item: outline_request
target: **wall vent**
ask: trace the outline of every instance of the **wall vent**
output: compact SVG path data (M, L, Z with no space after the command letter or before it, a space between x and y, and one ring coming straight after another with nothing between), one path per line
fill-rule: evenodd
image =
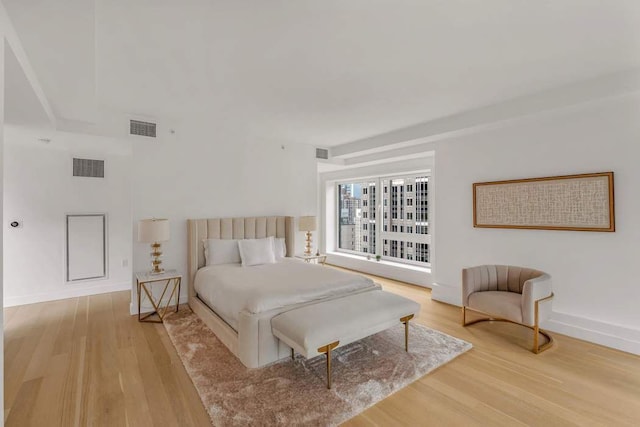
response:
M320 148L316 148L316 159L322 159L327 160L329 157L329 151L328 149Z
M135 135L156 138L156 124L154 123L134 120L130 120L130 134Z
M73 158L73 177L80 177L104 178L104 160L83 159L77 158Z

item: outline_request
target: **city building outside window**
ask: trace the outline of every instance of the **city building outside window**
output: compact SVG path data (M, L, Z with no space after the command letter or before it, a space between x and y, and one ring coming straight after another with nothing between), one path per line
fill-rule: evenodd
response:
M381 254L384 259L425 266L430 264L430 242L428 208L429 173L417 173L415 174L369 179L338 184L338 250L367 254ZM382 215L375 216L378 209L382 209Z

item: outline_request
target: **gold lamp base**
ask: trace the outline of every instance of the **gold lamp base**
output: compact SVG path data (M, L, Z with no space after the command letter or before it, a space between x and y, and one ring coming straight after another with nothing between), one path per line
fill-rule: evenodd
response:
M151 244L152 251L150 255L153 257L151 262L152 266L150 273L153 274L161 274L164 272L164 268L161 267L162 261L160 258L162 254L161 247L160 243L156 242L156 243Z
M306 234L306 242L304 255L307 256L311 256L312 254L312 233L309 231L307 231Z

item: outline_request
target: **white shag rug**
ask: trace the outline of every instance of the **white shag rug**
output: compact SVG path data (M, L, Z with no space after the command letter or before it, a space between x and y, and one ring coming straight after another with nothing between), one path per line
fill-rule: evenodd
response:
M411 322L409 334L409 353L404 351L404 326L400 324L388 330L335 350L332 358L333 382L331 391L326 388L326 360L324 355L308 360L298 354L294 360L287 358L262 368L248 369L222 344L211 330L189 308L183 308L178 312L165 318L165 327L215 426L240 425L336 425L347 420L470 349L472 345L465 341Z

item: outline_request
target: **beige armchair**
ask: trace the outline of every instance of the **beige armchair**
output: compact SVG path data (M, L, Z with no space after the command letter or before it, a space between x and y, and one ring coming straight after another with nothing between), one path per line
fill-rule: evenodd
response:
M519 267L499 265L482 265L463 269L462 276L462 325L466 326L483 321L507 321L528 327L534 331L533 352L537 354L549 348L553 341L550 335L539 328L540 322L548 317L551 311L551 300L553 296L550 275L537 270ZM468 309L491 316L466 323L466 309ZM548 339L544 345L539 346L539 333Z

